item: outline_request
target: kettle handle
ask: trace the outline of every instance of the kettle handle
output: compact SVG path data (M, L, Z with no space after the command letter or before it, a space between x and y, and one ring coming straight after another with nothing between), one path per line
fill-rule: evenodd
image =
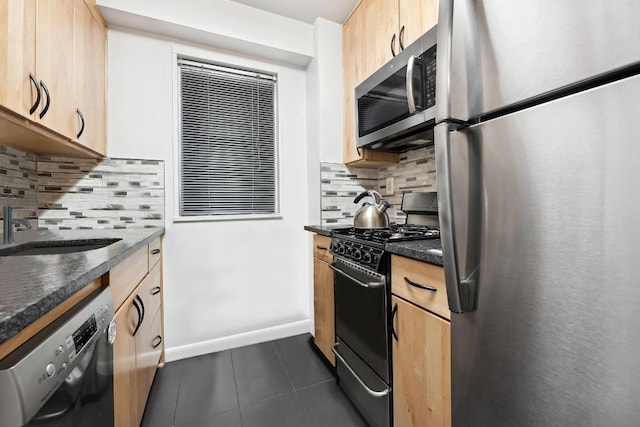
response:
M369 195L369 191L363 191L363 192L357 195L354 200L353 203L356 204L365 197Z
M361 200L368 195L372 197L375 205L376 204L377 205L382 199L381 195L377 192L372 190L367 190L369 191L364 191L358 195L356 197L352 203L356 204Z

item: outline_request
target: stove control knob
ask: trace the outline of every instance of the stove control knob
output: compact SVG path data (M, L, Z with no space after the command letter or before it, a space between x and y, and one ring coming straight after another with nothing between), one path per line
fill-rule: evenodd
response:
M360 260L362 257L362 252L358 249L356 249L353 255L356 260Z
M353 248L351 247L347 247L345 251L345 254L349 256L351 256L353 253Z
M365 263L369 264L372 260L372 257L370 253L368 252L367 252L363 255L362 259Z
M345 253L345 249L344 245L338 245L337 249L337 253L339 254L343 254Z

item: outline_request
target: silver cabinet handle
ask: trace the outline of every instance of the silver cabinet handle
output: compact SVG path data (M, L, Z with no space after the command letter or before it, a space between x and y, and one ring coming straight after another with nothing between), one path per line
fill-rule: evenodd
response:
M349 279L355 282L359 285L366 288L376 288L385 287L385 281L374 282L370 282L366 283L343 271L337 268L336 268L334 264L329 264L329 266L332 270Z
M428 285L422 285L412 281L408 277L404 277L404 281L409 285L417 288L430 291L437 292L438 289L436 287Z
M332 351L335 355L344 365L351 373L362 386L366 391L369 394L374 397L383 397L389 394L391 388L389 387L382 391L376 391L369 388L355 372L346 362L342 356L337 352L337 347L340 343L335 343L332 347Z
M416 111L415 100L413 95L414 91L413 82L413 73L415 61L415 56L411 55L408 60L407 66L406 79L406 85L407 99L409 111L410 114L414 114Z

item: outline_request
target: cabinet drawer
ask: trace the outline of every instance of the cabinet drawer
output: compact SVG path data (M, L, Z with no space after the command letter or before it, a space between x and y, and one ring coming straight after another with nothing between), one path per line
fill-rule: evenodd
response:
M149 244L148 249L149 265L149 269L152 269L159 262L162 257L162 251L161 238L159 237L153 241Z
M148 272L148 247L144 246L127 259L113 268L109 273L109 284L112 290L115 308L118 308L126 299L136 287Z
M162 301L162 285L160 265L156 265L145 278L138 291L139 295L143 299L145 306L145 313L149 318L153 318L159 309Z
M313 238L313 251L314 257L321 259L327 262L333 262L333 256L329 251L331 239L330 237L315 234Z
M398 256L392 254L391 263L391 275L392 293L397 295L413 303L445 318L450 320L450 312L448 306L444 274L444 269L441 267L411 259ZM427 290L419 286L434 288L434 290Z

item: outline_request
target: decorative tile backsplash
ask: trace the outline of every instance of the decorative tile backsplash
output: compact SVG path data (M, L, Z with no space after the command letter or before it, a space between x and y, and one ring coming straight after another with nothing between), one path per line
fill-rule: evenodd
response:
M391 222L404 223L404 213L400 211L403 192L437 191L434 147L430 146L407 152L400 155L400 162L394 165L377 169L349 167L340 163L321 163L321 219L322 225L353 225L353 214L359 207L352 202L356 195L365 190L378 190L392 206L388 211ZM394 186L392 195L387 195L386 180L392 176Z
M38 209L39 229L59 229L150 228L164 226L164 165L162 161L154 160L109 159L94 159L39 156L37 164L38 178Z
M4 145L0 145L0 206L16 206L20 208L14 210L14 217L28 219L32 226L37 226L37 189L36 156ZM0 218L3 214L0 210Z
M29 219L31 223L41 229L120 228L147 228L164 226L164 162L156 160L110 159L92 159L49 156L38 156L9 147L0 145L0 206L8 205L21 207L14 211L16 217Z
M368 189L378 190L378 171L375 169L349 167L341 163L326 163L324 161L321 165L321 218L322 224L332 225L341 224L353 225L353 216L356 206L352 200L360 193Z

